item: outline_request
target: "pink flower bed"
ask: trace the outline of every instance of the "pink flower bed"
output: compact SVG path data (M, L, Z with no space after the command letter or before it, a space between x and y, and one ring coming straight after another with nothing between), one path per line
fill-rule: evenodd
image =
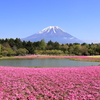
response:
M14 56L17 57L59 57L68 58L72 58L85 59L100 59L100 57L96 57L84 56L55 56L43 55L28 55L26 56Z
M100 100L100 66L92 66L90 67L79 67L55 68L30 68L12 67L0 67L0 100Z
M96 57L88 56L78 56L78 59L100 59L100 57Z
M75 57L73 58L78 57L80 56L55 56L43 55L28 55L24 56L14 56L17 57L63 57L68 58Z

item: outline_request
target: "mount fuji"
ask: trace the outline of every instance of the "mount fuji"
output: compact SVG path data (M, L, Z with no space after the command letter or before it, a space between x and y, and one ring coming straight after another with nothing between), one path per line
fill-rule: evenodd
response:
M51 41L55 42L64 43L62 44L69 43L84 43L84 41L82 41L79 39L78 39L75 37L69 34L58 27L56 26L50 26L40 31L39 32L25 38L21 39L21 40L34 42L38 41L42 41L40 40L44 39L46 43L51 40Z

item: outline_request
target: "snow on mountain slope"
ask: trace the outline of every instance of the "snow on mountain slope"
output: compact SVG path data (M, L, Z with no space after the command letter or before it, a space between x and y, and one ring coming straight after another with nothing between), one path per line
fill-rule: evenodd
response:
M45 28L37 33L34 34L25 38L21 39L22 40L34 42L39 41L43 39L47 42L51 40L51 41L56 42L57 40L57 42L65 44L66 43L82 43L84 42L71 35L61 29L57 26L50 26L46 28Z

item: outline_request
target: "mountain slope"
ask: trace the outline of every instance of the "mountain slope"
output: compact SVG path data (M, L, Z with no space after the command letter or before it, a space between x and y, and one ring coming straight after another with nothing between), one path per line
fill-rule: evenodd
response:
M35 42L36 41L41 41L39 40L43 39L47 42L51 40L51 41L56 42L56 41L60 43L65 43L63 44L68 43L82 43L84 42L71 35L59 28L60 27L55 26L51 26L49 27L48 27L44 29L41 31L39 31L39 32L32 35L28 37L22 39L22 40Z

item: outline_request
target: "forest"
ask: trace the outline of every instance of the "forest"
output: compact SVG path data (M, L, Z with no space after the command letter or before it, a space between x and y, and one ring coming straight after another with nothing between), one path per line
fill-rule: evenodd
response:
M60 44L57 42L53 42L50 40L47 44L43 38L41 41L34 42L26 41L22 41L18 38L14 39L13 38L7 39L7 38L5 39L0 39L0 57L3 56L12 56L27 55L31 54L42 55L99 55L100 53L100 43L96 43L96 44L93 43L89 44L85 43L79 44L80 43L75 43L71 44L73 43Z

